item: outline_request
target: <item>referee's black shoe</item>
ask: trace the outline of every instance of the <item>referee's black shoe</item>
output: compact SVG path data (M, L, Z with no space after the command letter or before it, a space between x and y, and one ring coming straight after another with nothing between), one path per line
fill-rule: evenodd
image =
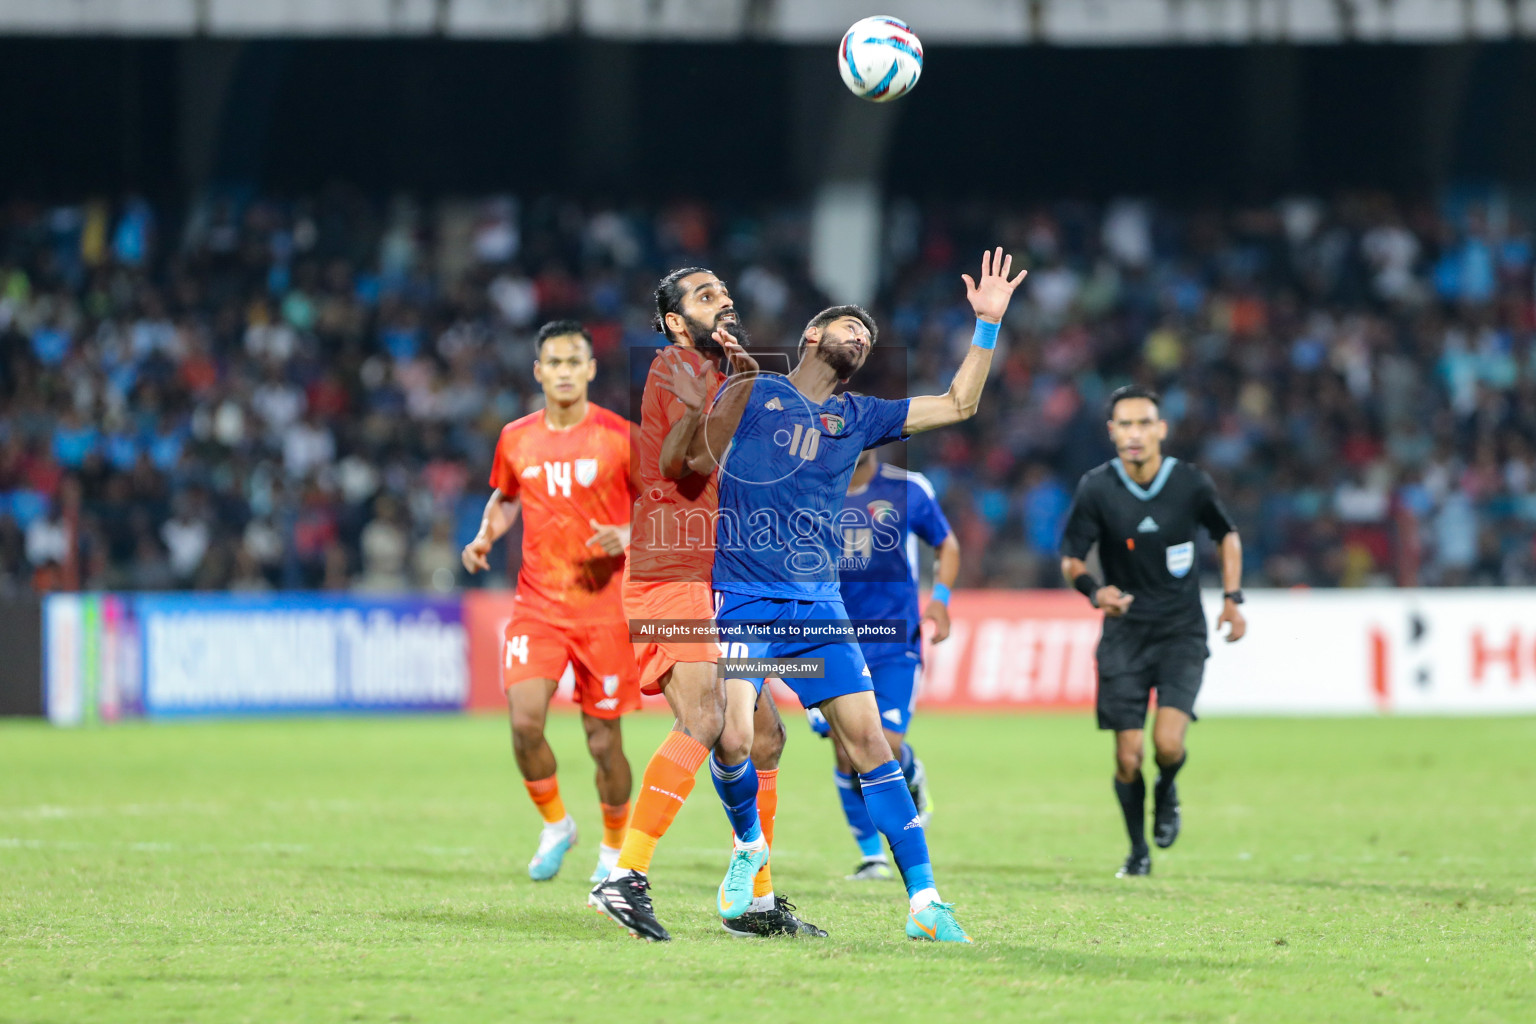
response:
M1159 794L1155 801L1153 827L1153 838L1157 847L1165 849L1172 846L1180 834L1181 826L1181 812L1176 785L1169 785L1165 795Z
M1122 867L1116 873L1116 877L1120 878L1151 875L1151 863L1150 852L1145 849L1131 851Z

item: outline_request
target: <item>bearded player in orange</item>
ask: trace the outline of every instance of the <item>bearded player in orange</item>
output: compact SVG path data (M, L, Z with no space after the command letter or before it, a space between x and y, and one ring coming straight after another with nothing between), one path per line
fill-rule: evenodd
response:
M705 635L667 639L636 636L643 692L664 693L676 717L675 726L646 767L633 818L615 869L592 890L587 902L638 937L663 942L671 937L653 915L647 875L654 849L693 788L698 768L716 747L711 769L725 803L726 787L747 775L746 749L758 784L744 799L755 804L761 832L751 838L764 857L771 842L777 802L776 775L785 729L766 691L746 715L752 731L728 727L726 693L715 669L722 650L713 631L712 577L717 506L717 460L725 452L751 392L758 365L744 350L745 335L727 287L712 271L686 267L670 274L657 286L655 328L671 344L652 363L645 387L637 449L641 492L635 508L633 541L624 580L624 606L633 628L657 620L681 620L704 628ZM795 917L793 904L774 893L766 860L754 879L751 907L721 925L737 936L805 935L824 937L826 932ZM708 402L725 380L724 363L739 383L712 405ZM719 750L733 751L736 766L720 759ZM746 734L745 744L732 740L732 731Z
M633 423L587 400L588 384L595 374L590 335L579 322L564 320L546 324L538 333L538 359L533 369L546 397L546 408L505 425L498 441L490 482L493 489L478 533L462 552L463 565L471 573L487 569L489 549L515 522L520 506L525 517L523 559L517 582L514 612L505 632L503 683L508 700L514 756L530 796L545 821L528 873L536 882L554 878L577 839L577 829L560 796L555 757L544 735L548 705L568 664L572 668L601 805L604 835L592 881L604 879L617 861L629 817L632 774L623 750L619 716L640 706L637 671L620 595L632 504L637 492L631 461Z

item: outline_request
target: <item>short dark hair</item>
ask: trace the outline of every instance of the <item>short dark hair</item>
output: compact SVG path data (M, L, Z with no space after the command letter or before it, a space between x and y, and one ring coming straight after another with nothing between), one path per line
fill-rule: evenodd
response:
M1149 401L1157 408L1160 416L1161 397L1155 390L1139 385L1132 385L1121 386L1111 393L1106 406L1106 418L1113 421L1116 405L1122 400L1135 399L1144 399Z
M543 344L550 338L573 335L581 337L586 343L589 356L593 353L593 342L592 335L582 322L572 319L558 319L546 323L540 327L536 337L536 350L541 356Z
M668 335L664 317L669 313L682 314L682 303L685 293L681 285L681 280L693 274L714 272L702 267L686 267L672 271L660 280L655 291L656 312L652 322L653 329L664 336Z
M812 329L821 328L839 319L852 318L859 320L866 328L870 335L872 346L877 338L878 328L873 316L862 307L855 304L845 304L827 308L813 316L802 332L798 351L803 354L805 346L805 335Z

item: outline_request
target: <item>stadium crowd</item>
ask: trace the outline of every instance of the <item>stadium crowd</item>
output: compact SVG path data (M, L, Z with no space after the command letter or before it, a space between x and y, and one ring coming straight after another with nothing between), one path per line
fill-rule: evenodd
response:
M651 289L664 270L691 263L716 268L732 286L756 345L792 344L806 317L828 301L809 280L806 209L788 205L587 205L563 199L374 203L345 188L302 200L212 198L178 211L136 200L0 207L0 589L450 589L463 583L457 551L476 525L500 425L539 406L531 339L541 321L573 315L589 323L600 368L592 398L629 416L631 374L653 347ZM889 204L878 314L881 357L855 387L877 393L943 391L972 330L959 275L989 243L1023 254L1031 274L1009 315L980 414L962 428L916 438L905 458L932 479L967 554L961 586L1056 586L1056 545L1077 474L1108 457L1101 401L1115 385L1134 379L1163 391L1172 452L1210 469L1243 533L1249 585L1521 584L1536 581L1536 324L1532 231L1497 202L1416 204L1364 195L1249 206L1168 208L1133 200L1029 206Z

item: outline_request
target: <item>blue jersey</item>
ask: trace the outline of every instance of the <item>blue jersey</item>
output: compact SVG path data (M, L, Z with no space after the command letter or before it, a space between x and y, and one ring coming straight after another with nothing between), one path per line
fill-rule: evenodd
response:
M925 476L881 463L865 489L845 497L842 531L841 591L850 620L902 620L907 624L906 643L863 643L866 662L872 665L893 660L921 660L921 622L918 604L918 538L936 548L951 534L949 525Z
M713 583L715 590L758 596L810 601L839 598L838 561L842 546L840 519L848 484L860 452L901 438L910 400L891 401L852 393L836 394L819 406L812 405L783 375L760 375L719 470L719 513Z

